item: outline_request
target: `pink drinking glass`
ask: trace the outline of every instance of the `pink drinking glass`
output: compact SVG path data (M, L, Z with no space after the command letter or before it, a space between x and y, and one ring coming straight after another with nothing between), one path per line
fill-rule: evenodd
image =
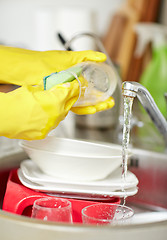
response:
M130 208L126 206L117 204L105 203L100 203L96 204L90 205L82 209L82 219L83 223L88 224L102 225L111 224L113 225L122 224L126 222L128 220L134 215L134 211Z
M71 202L68 200L63 198L49 197L45 197L47 198L42 198L38 199L35 201L34 202L32 210L32 216L30 217L47 221L63 222L68 223L72 223L72 209Z

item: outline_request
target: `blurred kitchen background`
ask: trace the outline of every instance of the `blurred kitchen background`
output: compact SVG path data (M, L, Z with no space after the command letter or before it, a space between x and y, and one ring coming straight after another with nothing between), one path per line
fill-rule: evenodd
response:
M136 50L139 38L133 28L139 23L157 23L164 26L167 25L167 1L163 0L91 0L93 1L63 0L59 1L55 0L0 0L0 43L6 45L42 51L55 49L60 50L65 50L63 45L58 36L59 32L67 41L76 34L82 32L88 32L95 33L101 40L109 56L118 72L121 81L135 81L139 82L143 73L152 59L152 43L148 41L143 51L136 55ZM122 127L123 121L122 108L118 109L114 109L115 112L109 110L102 114L95 114L95 116L84 116L78 117L71 113L67 117L52 134L59 136L74 138L79 138L100 141L112 142L121 144L122 136ZM132 123L131 143L133 146L158 151L164 151L164 145L162 137L158 132L150 121L149 117L144 113L136 99L135 100ZM94 39L83 37L75 41L71 46L73 50L84 50L88 49L99 50L96 45ZM1 137L1 151L8 152L16 150L20 151L17 140L12 140ZM115 108L122 104L120 98Z

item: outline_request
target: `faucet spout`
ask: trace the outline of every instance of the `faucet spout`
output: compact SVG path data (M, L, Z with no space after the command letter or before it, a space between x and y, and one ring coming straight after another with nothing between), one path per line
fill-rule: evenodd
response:
M166 147L167 145L167 124L166 120L160 111L155 102L153 98L149 92L144 86L139 83L127 81L122 83L122 92L124 96L135 97L137 97L140 102L146 111L149 115L151 119L159 131L163 136L165 143Z

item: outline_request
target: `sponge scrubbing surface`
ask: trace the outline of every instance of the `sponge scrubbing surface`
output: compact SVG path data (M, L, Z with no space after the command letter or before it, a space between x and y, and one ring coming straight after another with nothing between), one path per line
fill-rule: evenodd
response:
M71 73L74 73L79 77L82 71L82 67L78 66L74 66L76 67L67 68L69 69L59 72L53 73L50 75L43 78L44 88L44 90L48 90L54 86L59 84L73 81L75 78L73 74Z

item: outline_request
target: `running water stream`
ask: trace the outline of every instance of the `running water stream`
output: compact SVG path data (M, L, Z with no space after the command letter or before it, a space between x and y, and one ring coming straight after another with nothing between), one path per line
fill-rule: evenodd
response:
M124 184L126 181L127 172L128 166L128 156L129 148L128 150L130 138L130 132L131 126L130 128L131 122L132 107L134 98L126 96L124 96L124 120L123 131L122 148L122 178L123 184L122 191L126 193L126 191L124 188ZM125 195L123 205L125 205L127 196Z

